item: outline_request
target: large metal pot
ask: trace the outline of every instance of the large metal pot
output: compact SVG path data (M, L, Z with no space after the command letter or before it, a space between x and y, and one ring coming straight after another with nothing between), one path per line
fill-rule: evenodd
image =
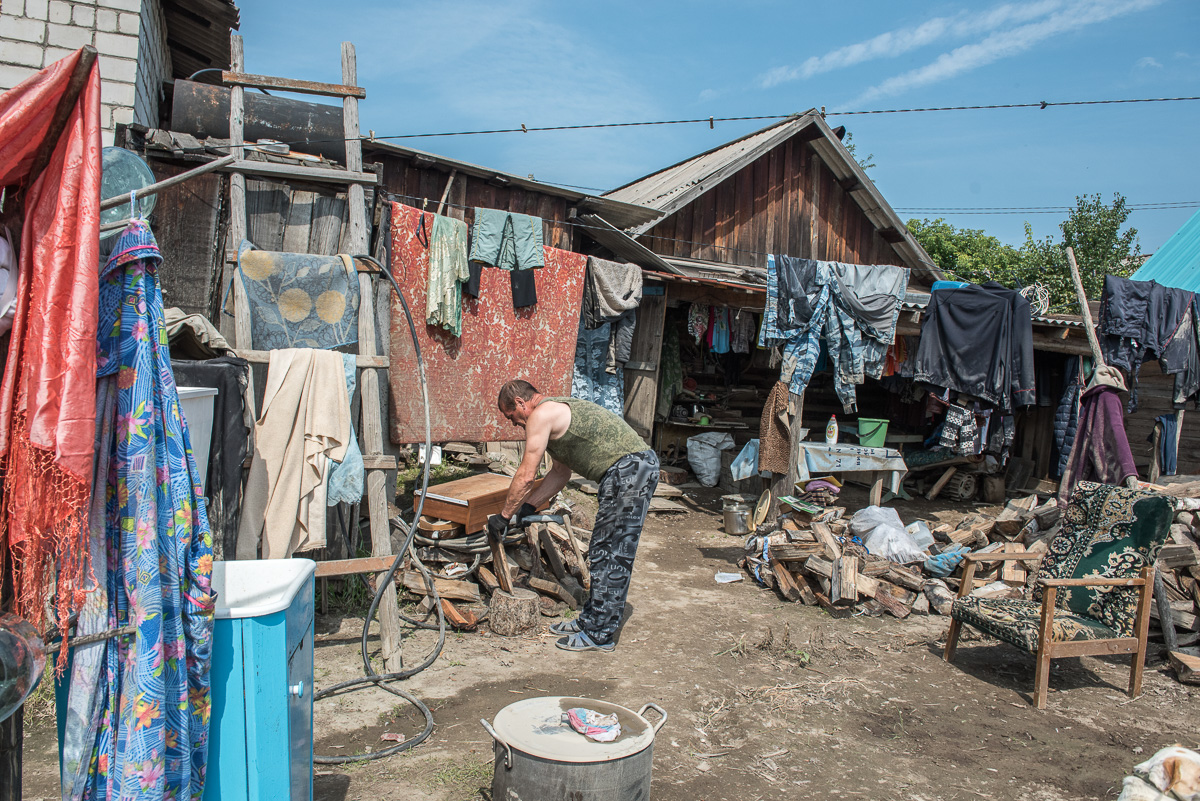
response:
M575 801L642 801L649 800L654 736L667 720L667 713L654 703L647 703L636 713L624 707L599 700L576 697L539 697L516 702L501 710L492 724L480 721L494 740L495 754L492 801L541 801L545 799L571 799ZM606 715L616 714L621 727L621 735L608 744L593 741L574 731L563 719L564 712L578 706ZM643 716L651 708L661 716L657 724L652 724Z

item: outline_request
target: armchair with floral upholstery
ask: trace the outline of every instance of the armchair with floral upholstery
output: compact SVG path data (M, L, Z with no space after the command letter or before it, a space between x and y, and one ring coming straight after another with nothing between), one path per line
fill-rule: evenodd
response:
M1128 692L1131 697L1140 693L1146 646L1155 558L1167 538L1174 509L1171 499L1152 491L1080 482L1072 493L1061 530L1044 554L1012 553L968 554L959 596L954 603L944 656L946 661L953 661L962 622L1035 655L1036 659L1034 703L1040 709L1046 706L1050 662L1052 658L1101 654L1133 654ZM1035 560L1042 557L1028 600L992 599L969 596L977 563L1007 560Z

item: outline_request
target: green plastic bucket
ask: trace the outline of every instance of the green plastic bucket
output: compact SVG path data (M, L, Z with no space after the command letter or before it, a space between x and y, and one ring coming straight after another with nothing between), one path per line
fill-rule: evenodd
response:
M888 429L888 421L883 419L863 418L859 417L858 422L858 435L860 445L866 447L883 447Z

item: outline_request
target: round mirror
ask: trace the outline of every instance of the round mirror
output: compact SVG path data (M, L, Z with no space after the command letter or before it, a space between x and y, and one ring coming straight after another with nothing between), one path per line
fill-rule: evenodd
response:
M153 172L143 159L131 151L117 147L105 147L102 153L102 170L101 197L105 199L118 196L128 196L131 191L140 190L156 182ZM132 217L131 205L127 202L100 213L100 227ZM155 207L157 195L137 198L138 210L143 217L148 217ZM121 228L101 232L101 240L120 234Z

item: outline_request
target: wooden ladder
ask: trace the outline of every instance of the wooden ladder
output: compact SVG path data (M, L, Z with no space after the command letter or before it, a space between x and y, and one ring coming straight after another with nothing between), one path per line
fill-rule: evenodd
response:
M231 35L231 71L222 72L222 82L230 87L230 140L235 161L230 167L230 251L225 258L227 282L235 276L237 248L248 234L245 173L308 181L338 183L347 186L349 234L343 239L350 254L367 254L368 244L364 185L377 183L377 175L363 172L357 100L365 97L365 90L357 86L355 47L350 41L341 43L343 85L309 82L244 73L243 37ZM245 160L244 142L244 89L261 88L343 98L346 170ZM379 371L386 371L389 359L378 351L375 321L375 282L370 268L359 267L358 355L361 423L359 434L366 475L366 489L372 546L372 558L325 561L318 563L318 577L349 575L386 569L393 561L386 493L386 472L396 467L395 457L383 454L383 426ZM394 582L385 589L379 608L382 652L387 673L402 669L399 613ZM269 351L252 351L249 302L239 281L233 280L233 345L235 354L253 363L269 363ZM257 417L252 373L247 391L247 408ZM376 581L383 581L384 573L378 573Z

